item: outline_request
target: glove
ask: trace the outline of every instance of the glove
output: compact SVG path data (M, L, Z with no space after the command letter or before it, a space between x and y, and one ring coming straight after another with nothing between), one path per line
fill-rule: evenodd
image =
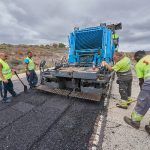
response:
M101 66L104 67L105 67L107 63L105 62L107 61L102 61Z

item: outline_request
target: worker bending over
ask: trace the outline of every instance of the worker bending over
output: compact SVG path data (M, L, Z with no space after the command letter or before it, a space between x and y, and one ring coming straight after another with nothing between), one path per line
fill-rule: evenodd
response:
M139 94L137 99L137 103L131 115L131 119L125 116L124 119L125 122L133 127L137 129L139 129L140 125L140 123L142 119L149 109L150 107L150 55L146 55L144 51L137 51L134 56L134 58L137 62L136 67L135 65L136 74L139 79L139 83L141 90ZM146 131L150 134L150 122L148 126L147 124L145 127Z
M12 76L12 71L10 67L6 61L7 59L7 55L4 53L0 53L0 77L3 83L4 89L4 93L2 102L11 102L11 99L7 97L7 90L14 98L16 95L16 93L13 88L13 84L11 80Z
M35 71L35 65L36 65L38 64L34 62L32 58L33 56L32 52L30 51L26 54L28 55L26 59L24 61L26 66L26 70L27 80L29 84L31 89L37 86L35 85L38 83L38 79L37 75Z
M119 92L121 97L121 101L115 105L120 108L127 109L129 104L133 102L133 100L131 98L131 92L132 80L131 63L130 59L127 57L122 53L116 52L114 55L114 57L115 65L112 67L104 61L103 60L102 65L106 67L109 71L115 71L117 75L118 79L117 80L117 84L119 84Z

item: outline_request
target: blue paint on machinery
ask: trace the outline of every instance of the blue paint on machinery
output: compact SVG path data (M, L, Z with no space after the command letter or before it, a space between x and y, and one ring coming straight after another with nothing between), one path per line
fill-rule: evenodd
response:
M63 95L76 98L91 100L96 101L100 101L102 96L106 94L109 84L110 79L112 76L111 72L105 68L101 66L101 62L104 61L111 64L113 63L113 56L115 51L118 47L119 36L114 36L116 30L123 28L120 22L119 24L112 24L110 25L102 24L96 27L91 27L83 29L75 28L73 32L70 33L69 40L69 48L68 61L64 57L60 62L55 64L55 67L44 70L45 61L41 62L40 68L41 74L41 85L37 88L40 90L56 94ZM118 37L114 38L113 37Z
M113 31L106 26L96 26L98 27L93 27L82 29L76 28L71 34L70 32L69 41L69 63L72 64L79 64L84 66L88 66L93 65L93 62L96 66L100 65L101 62L105 60L106 61L109 63L111 63L113 59L113 55L115 50L114 44L112 38L112 33Z

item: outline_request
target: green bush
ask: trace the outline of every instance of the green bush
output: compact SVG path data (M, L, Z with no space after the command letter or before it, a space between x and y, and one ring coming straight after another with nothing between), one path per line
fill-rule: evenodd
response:
M65 48L67 46L65 44L61 43L60 42L58 46L60 47L58 48Z

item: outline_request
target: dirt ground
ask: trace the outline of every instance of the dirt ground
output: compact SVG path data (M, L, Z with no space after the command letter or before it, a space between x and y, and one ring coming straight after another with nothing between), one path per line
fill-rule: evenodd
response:
M64 56L66 56L67 52L67 48L62 48L50 46L46 46L30 45L0 45L0 52L4 52L8 54L8 62L10 66L16 70L18 71L16 72L23 73L24 71L24 64L23 60L27 57L27 53L28 51L32 51L33 53L33 57L34 61L40 64L41 60L46 60L47 64L46 62L47 67L53 67L55 62L59 62L62 58ZM37 69L39 69L38 66Z
M104 133L105 135L103 141L103 147L102 145L103 150L150 150L150 137L146 132L144 128L149 122L150 120L150 109L148 112L145 116L141 123L141 126L139 130L137 130L131 127L124 122L123 117L126 116L130 117L136 102L132 103L127 110L121 109L116 107L116 103L119 102L120 96L118 90L118 83L117 85L115 80L113 83L112 91L111 92L112 96L110 100L109 106L108 108L107 121ZM138 79L134 76L134 79L132 85L132 98L136 100L137 97L140 90L139 87L138 83Z

